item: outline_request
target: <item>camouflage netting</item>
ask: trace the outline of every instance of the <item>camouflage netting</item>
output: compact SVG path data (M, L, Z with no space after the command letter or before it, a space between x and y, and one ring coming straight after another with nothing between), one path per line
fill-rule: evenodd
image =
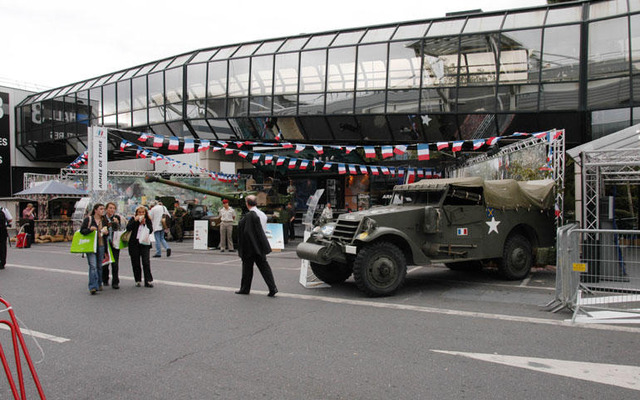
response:
M395 190L441 190L450 185L460 187L483 187L484 194L487 206L502 209L529 208L548 209L552 209L554 197L553 193L554 181L550 179L543 180L523 181L518 181L510 179L500 180L485 180L479 177L465 177L461 178L433 179L422 180L411 184L399 185L395 187Z

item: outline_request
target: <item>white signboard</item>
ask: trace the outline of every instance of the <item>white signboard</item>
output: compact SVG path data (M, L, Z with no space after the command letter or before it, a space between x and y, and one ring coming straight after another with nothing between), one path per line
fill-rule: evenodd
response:
M283 250L284 246L283 225L278 223L268 223L267 228L266 235L272 250Z
M92 144L92 152L89 156L89 161L93 167L92 176L92 191L104 191L108 190L108 172L107 167L108 159L107 155L108 151L107 133L107 129L101 127L91 126Z
M194 241L193 248L197 250L208 250L208 237L209 221L205 220L195 220L194 223Z

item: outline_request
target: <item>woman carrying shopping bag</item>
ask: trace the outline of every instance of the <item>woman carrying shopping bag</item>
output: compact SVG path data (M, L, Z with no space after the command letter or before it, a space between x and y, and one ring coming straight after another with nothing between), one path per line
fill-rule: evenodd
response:
M135 216L128 222L126 230L132 233L129 239L128 246L136 287L140 287L142 274L144 274L145 287L153 288L153 278L151 273L150 262L151 237L153 229L152 221L149 217L146 206L137 206ZM141 262L142 264L142 272L141 269Z
M106 237L108 234L108 222L104 216L105 210L105 205L98 203L94 205L90 215L83 220L80 230L81 235L87 235L97 231L97 243L96 252L86 253L89 267L89 290L91 295L95 295L97 291L102 290L101 278L102 276L102 262L104 257L106 241Z

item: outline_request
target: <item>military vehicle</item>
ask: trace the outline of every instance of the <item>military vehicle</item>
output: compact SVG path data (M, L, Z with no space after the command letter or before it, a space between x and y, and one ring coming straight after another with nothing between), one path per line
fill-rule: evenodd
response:
M314 228L309 239L296 247L299 258L310 260L310 267L318 278L328 283L340 283L353 275L358 288L370 296L385 296L394 294L404 282L408 265L423 265L433 263L443 263L451 269L470 269L481 268L484 262L495 261L502 277L512 280L525 278L534 264L538 249L553 246L555 234L555 217L553 203L553 180L520 182L512 180L485 181L481 177L466 178L432 179L396 186L389 205L341 215L335 222Z

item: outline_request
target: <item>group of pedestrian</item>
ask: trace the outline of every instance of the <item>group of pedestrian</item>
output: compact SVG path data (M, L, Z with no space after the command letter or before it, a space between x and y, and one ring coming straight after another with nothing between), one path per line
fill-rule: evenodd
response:
M111 284L113 289L119 289L119 249L114 239L116 232L130 232L130 237L128 243L128 249L136 286L140 287L144 275L144 286L153 288L153 279L150 262L151 237L153 230L153 224L145 206L138 206L135 211L135 215L128 222L121 216L116 213L117 208L115 203L109 202L106 207L101 203L95 204L90 214L83 220L80 230L81 234L86 235L97 231L97 241L96 252L86 253L89 269L89 282L88 286L91 296L96 294L109 284L109 265L111 265L111 273L112 277ZM113 261L104 265L105 254L108 250L108 245L112 249Z

